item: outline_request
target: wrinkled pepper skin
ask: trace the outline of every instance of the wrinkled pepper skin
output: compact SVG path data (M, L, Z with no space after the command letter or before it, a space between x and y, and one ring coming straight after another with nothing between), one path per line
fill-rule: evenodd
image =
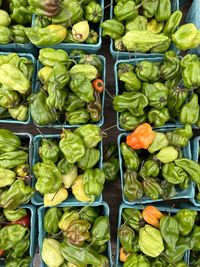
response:
M165 24L163 31L164 34L170 37L171 37L172 33L173 35L179 25L181 21L183 15L181 11L179 10L175 10L177 11L174 11L168 19L166 23Z
M133 71L126 71L128 72L121 73L119 77L119 80L125 83L124 85L127 91L135 91L133 92L138 91L140 91L142 84L140 80Z
M54 0L46 0L48 1L43 0L39 2L35 0L28 0L28 2L31 8L31 11L39 16L45 16L50 18L57 15L60 9L60 6L58 2Z
M121 1L120 1L115 5L114 10L114 15L115 15L117 20L121 22L122 21L128 21L133 19L138 16L138 10L136 5L134 1L129 0L125 2Z
M150 123L156 127L159 127L164 125L170 118L169 110L168 109L164 107L165 108L159 109L152 108L148 113L148 119Z
M82 124L86 124L90 119L90 115L88 111L84 108L79 108L81 109L78 109L72 112L66 112L65 114L66 120L66 122L67 120L70 125Z
M99 94L96 90L94 93L95 101L91 102L87 104L87 108L86 108L87 110L90 114L91 120L94 122L98 122L101 118L101 113L102 109L100 93Z
M6 109L17 107L19 105L20 101L20 97L18 93L18 92L11 90L9 90L2 86L0 86L0 103L1 107L8 108Z
M144 31L142 30L147 30L147 26L148 22L147 18L144 16L140 16L140 15L138 16L134 19L130 21L129 20L126 24L126 30L128 31L137 30Z
M200 226L196 225L194 225L192 232L191 237L195 240L194 245L192 249L194 251L200 251L200 244L199 239L200 241L199 237L200 239Z
M101 26L103 30L102 36L104 37L105 36L109 36L113 39L115 40L118 39L123 36L125 29L124 25L120 22L115 19L109 19L111 20L107 20L102 23L101 23L100 27Z
M111 158L111 159L103 163L103 170L105 175L105 179L109 181L112 181L116 179L119 171L119 160L116 158Z
M163 22L168 20L171 14L171 1L169 0L161 0L163 1L159 1L157 9L155 15L156 20L160 22Z
M182 209L176 214L175 219L177 220L179 227L179 231L181 236L186 236L191 232L194 225L196 216L197 216L197 212L192 210L186 209Z
M3 213L7 220L13 222L13 221L17 221L26 216L27 214L27 213L26 209L22 208L20 208L15 210L5 209L4 208Z
M177 166L172 162L170 163L164 164L162 167L162 174L165 180L170 183L173 184L179 184L183 182L184 180L188 178L188 176L186 172L181 168Z
M44 163L46 160L50 160L54 162L55 164L58 160L59 156L59 149L57 145L53 140L49 139L43 139L39 148L39 153L40 157Z
M78 160L78 164L77 165L80 169L84 170L93 168L98 162L100 158L100 152L99 150L94 148L89 148L91 149L86 149L85 152L84 156Z
M168 80L172 79L176 76L180 69L180 61L178 57L174 51L170 50L166 52L164 56L163 64L161 68L161 77L166 80Z
M147 2L143 0L142 1L143 5L142 3L143 14L145 17L150 18L154 17L157 9L158 7L159 0L155 0L147 1Z
M138 180L137 177L137 173L133 171L127 170L125 174L124 175L124 185L123 192L125 197L130 201L132 201L137 200L142 198L143 194L143 189L141 184Z
M137 77L141 80L145 82L150 82L152 83L158 81L160 77L160 71L158 65L155 63L153 62L143 61L138 64L136 69L135 70Z
M100 216L95 219L95 220L91 230L92 241L94 246L101 246L107 243L110 238L110 231L109 220L108 216Z
M129 226L125 225L121 225L119 229L118 228L118 232L117 234L119 238L119 240L123 248L127 253L130 252L134 252L133 243L133 242L135 238L135 234L134 232Z
M141 254L142 255L132 254L127 258L127 259L123 266L124 267L134 267L138 266L149 267L151 266L150 263L149 259L145 256Z
M12 132L6 129L0 129L0 153L11 152L19 149L21 145L21 142L19 137Z
M4 168L8 168L11 169L17 167L19 165L26 163L28 160L28 156L27 152L26 152L22 150L18 150L18 151L7 152L0 155L0 167Z
M44 230L49 234L55 234L59 232L58 222L59 222L62 215L62 212L56 207L52 207L47 210L44 216Z
M143 190L145 195L153 200L157 200L162 194L163 192L162 188L158 182L153 178L148 178L144 180L142 186L143 184Z
M189 175L192 180L198 184L200 183L200 175L199 177L200 171L200 165L196 162L195 162L192 160L187 159L185 158L181 158L183 159L179 159L175 160L175 164L180 167Z
M166 135L170 145L181 147L184 147L188 145L188 142L193 135L192 129L191 125L187 124L183 127L185 128L179 128L171 132L167 132Z
M101 19L103 15L102 9L100 4L95 2L96 1L90 1L90 3L86 6L85 11L85 18L87 21L91 21L93 23L98 23Z
M139 158L136 152L126 144L124 143L125 142L121 143L121 150L122 156L124 160L125 167L130 170L134 170L133 171L138 169L139 167L139 162L140 164Z
M140 170L139 175L144 179L149 177L156 178L158 175L160 171L160 169L159 165L156 161L152 160L149 160L145 162L142 166Z
M140 211L135 209L133 209L125 208L124 210L123 208L122 216L124 220L127 224L129 226L134 230L138 232L140 228L140 227L144 226L144 223L142 215Z
M200 62L198 61L191 61L193 62L188 62L187 67L184 68L182 72L182 76L183 82L185 87L189 89L194 89L200 86L200 79L198 75L197 74L199 73L200 69Z
M70 113L75 111L79 109L84 107L86 103L82 100L75 94L71 92L69 92L66 100L64 109L68 112L70 112ZM87 104L90 105L90 103Z
M25 32L25 27L22 25L14 25L11 27L12 37L15 43L17 43L24 44L29 42L29 40Z
M145 122L147 118L146 114L140 116L136 116L132 115L129 111L125 111L120 114L120 126L126 130L131 131L129 130L134 130L136 127Z
M53 67L56 61L57 62L61 64L66 65L68 62L69 61L68 54L66 51L60 49L56 50L52 48L42 48L44 49L40 49L39 54L39 58L38 58L41 63L45 66Z

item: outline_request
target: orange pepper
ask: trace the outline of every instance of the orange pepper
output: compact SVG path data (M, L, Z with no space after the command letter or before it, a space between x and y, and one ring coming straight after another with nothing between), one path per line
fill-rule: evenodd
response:
M139 149L147 149L153 141L155 137L156 134L155 133L152 129L151 125L147 123L143 123L145 124L142 124L135 129L134 132L127 136L126 140L126 144L131 147L131 148L136 150Z

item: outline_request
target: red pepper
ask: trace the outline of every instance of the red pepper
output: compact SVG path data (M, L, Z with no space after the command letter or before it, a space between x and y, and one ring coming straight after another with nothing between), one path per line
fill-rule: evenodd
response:
M28 213L27 215L17 221L14 221L10 223L12 224L19 224L28 228L30 227L30 216Z
M4 250L0 249L0 257L4 254Z
M94 90L99 91L97 92L102 93L104 89L104 84L103 80L99 79L95 79L92 83Z

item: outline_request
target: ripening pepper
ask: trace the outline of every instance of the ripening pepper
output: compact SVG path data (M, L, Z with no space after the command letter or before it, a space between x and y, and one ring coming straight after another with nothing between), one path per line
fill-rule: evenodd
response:
M191 23L189 23L182 25L172 36L172 40L176 47L181 50L186 50L198 47L200 43L200 33L195 24Z
M129 111L126 111L121 113L119 118L120 124L121 127L126 130L133 130L138 126L146 121L147 117L146 114L140 116L136 116L132 115Z
M145 61L141 61L141 62L137 64L137 66L135 70L137 76L141 81L153 83L158 81L160 77L160 72L158 64L157 64L153 62Z
M60 188L62 184L62 177L61 173L57 167L52 161L48 160L49 161L45 161L45 163L37 162L33 167L33 171L37 181L35 185L36 190L40 192L42 194L54 193L58 191Z
M0 167L0 188L1 188L11 185L14 181L16 177L15 171L14 173L12 170L11 170L4 168Z
M175 215L175 219L177 220L179 227L180 235L182 236L186 236L191 232L194 225L197 214L197 212L193 210L186 209L182 209Z
M70 113L75 111L79 109L84 107L86 104L86 103L82 100L75 94L71 92L69 92L67 96L67 97L64 108L66 111L70 112ZM87 104L89 105L91 104L89 103Z
M163 28L163 23L157 21L157 20L153 18L149 20L147 27L147 31L154 32L152 33L157 33L157 34L161 32Z
M191 61L193 62L188 62L187 67L186 66L182 72L182 76L183 82L185 87L189 89L195 89L200 86L200 79L198 75L198 74L200 70L200 62L198 61Z
M64 130L63 132L63 136L61 136L61 139L59 143L59 147L61 151L64 155L68 162L72 164L76 162L84 156L85 152L85 148L83 142L79 136L75 133L74 133L69 130Z
M123 225L121 225L118 230L117 234L120 242L122 246L125 251L125 252L129 253L127 252L132 252L134 251L133 244L133 240L135 239L135 235L134 230L130 228L130 227L125 224Z
M180 69L180 61L178 57L174 51L170 50L165 53L163 61L163 64L161 68L161 77L166 80L168 80L172 79L176 76Z
M124 25L120 22L115 19L111 19L107 20L100 24L101 28L102 26L103 31L102 36L104 37L108 35L109 36L113 39L115 40L118 39L123 36L125 29Z
M123 265L123 267L133 267L138 266L149 267L151 266L150 263L149 259L144 255L141 254L139 255L133 253L133 254L130 255L127 259Z
M28 153L23 150L19 150L17 151L7 152L0 154L0 167L4 168L8 168L11 169L18 166L19 165L26 163L28 160Z
M28 0L28 2L30 6L32 13L33 13L39 16L45 16L50 18L56 16L59 11L60 11L60 7L59 3L55 0L46 0L48 1L43 0L39 2L36 0Z
M64 259L61 253L60 247L60 243L56 240L52 238L44 238L43 240L42 247L42 251L41 255L42 259L47 266L60 266L64 261Z
M69 62L68 53L65 51L60 49L46 48L42 48L44 49L40 49L39 54L39 58L38 58L41 63L45 66L53 67L55 63L56 62L57 62L64 65L68 63Z
M184 158L179 159L175 160L175 164L180 167L189 175L192 180L198 184L200 183L200 165L196 162L192 160Z
M95 220L90 232L91 234L91 241L94 246L101 246L107 243L110 239L110 232L109 217L107 216L98 216Z
M134 230L138 232L140 228L140 227L144 226L145 223L144 222L142 215L140 211L136 209L126 208L124 208L122 212L122 216L127 225L131 227Z
M133 171L138 169L139 167L140 161L138 156L136 152L130 147L126 144L127 143L122 142L120 147L121 149L122 156L124 161L125 167L130 170L134 170Z
M154 17L157 9L159 0L152 0L148 1L142 0L142 6L143 14L145 17L150 18Z
M115 96L113 100L113 108L118 112L123 112L127 110L129 110L130 111L132 115L139 116L143 115L145 112L144 113L144 109L148 104L148 100L146 96L144 94L140 93L124 92L123 94Z
M156 132L155 135L155 137L153 141L149 147L148 148L149 153L153 153L160 150L161 149L168 146L169 142L168 144L168 140L165 134L166 133Z
M149 160L145 162L142 166L140 170L139 175L144 179L149 177L156 178L158 175L160 171L160 169L159 165L156 161L152 160Z
M54 123L57 119L57 117L55 111L46 104L46 95L41 89L41 91L35 94L30 95L29 99L30 103L30 109L31 115L33 119L34 123L35 123L41 126L44 125L46 125Z
M76 129L74 132L76 134L81 138L86 149L87 148L91 148L96 147L98 143L102 141L102 135L100 127L95 125L89 124L82 126Z
M10 115L13 119L15 119L19 121L26 121L28 118L28 109L27 105L20 104L22 105L13 108L9 108L8 111Z
M145 195L151 199L154 200L156 200L162 195L163 191L163 190L159 183L153 178L148 178L144 180L142 184L143 186L143 190Z
M166 135L166 136L168 140L170 145L176 146L183 147L187 146L188 142L191 138L193 135L192 129L191 125L185 123L184 128L180 128L176 129L175 130L171 132L167 132Z
M19 149L21 145L21 141L19 137L20 136L18 136L12 132L6 129L0 129L0 151L1 155L2 153L15 151Z
M85 194L83 182L83 176L85 175L81 174L83 175L78 175L74 181L71 187L72 191L72 192L74 196L78 201L85 202L90 202L91 200L91 198Z
M17 43L24 44L29 42L29 40L25 32L25 27L22 25L13 25L11 28L12 38L15 43Z
M105 176L103 171L97 168L95 169L86 169L83 175L83 185L85 193L88 197L90 197L92 202L94 202L95 198L98 197L99 197L103 190L105 180Z
M63 158L58 162L57 166L62 175L62 181L64 185L65 188L70 188L72 184L78 175L78 169L76 165L72 164L70 164L67 160Z
M12 90L8 90L8 89L2 86L0 86L0 103L1 107L8 108L6 109L11 108L18 106L20 102L20 94L19 96L18 92Z
M149 105L157 109L161 109L167 104L168 92L168 88L163 84L159 82L156 82L153 84L148 83L144 82L142 88L142 92L147 98L149 102Z
M72 112L67 112L65 113L66 121L71 125L72 125L78 124L76 125L85 124L90 120L90 115L88 111L84 108L79 108L81 109L78 109Z
M127 91L140 91L142 84L140 80L140 79L137 78L136 74L132 71L126 71L128 72L121 73L119 77L119 80L125 83L126 84L124 84Z
M68 191L63 187L62 187L55 192L57 193L50 193L44 194L44 207L55 206L59 205L61 203L67 199L68 197Z
M179 184L183 182L188 176L186 172L180 167L177 166L172 162L165 164L162 167L162 175L166 181L167 181L172 184Z
M85 40L86 44L97 44L98 42L99 36L97 32L92 29L92 31L91 29L87 39Z
M10 187L9 189L4 191L0 196L0 205L4 208L15 209L20 205L29 201L34 192L34 191L30 186L26 185L23 179L17 179Z
M92 23L96 23L100 21L103 15L102 9L100 4L94 1L90 1L86 7L85 8L85 18L87 21L91 21Z
M165 24L163 31L164 34L170 37L171 37L172 33L173 35L179 25L181 21L183 14L180 10L177 10L173 12L168 19Z
M110 160L104 162L103 165L103 171L105 175L105 179L109 181L112 181L116 179L119 171L119 160L116 158L113 158L109 159Z
M159 127L164 125L170 118L169 110L167 108L163 107L162 109L158 109L152 108L148 113L148 119L150 123L156 127Z
M62 216L58 224L58 226L62 231L66 231L70 224L74 221L79 220L79 215L78 211L74 210L66 210Z
M132 20L127 22L125 28L126 26L126 30L128 31L137 30L144 31L142 30L147 30L147 26L148 22L147 18L144 16L140 16L140 15L138 16Z
M44 138L41 142L41 144L39 148L39 155L43 162L47 161L45 160L50 160L55 163L58 161L59 155L59 148L55 141L52 141L54 140Z
M159 1L157 9L155 15L156 20L160 22L163 22L168 20L171 14L171 1L169 0L161 0L163 1Z
M127 2L120 1L115 5L114 10L114 14L117 20L121 22L122 21L128 21L132 20L136 17L138 16L138 8L135 3L135 2L131 0L125 1Z
M101 113L102 109L100 93L96 91L94 91L94 93L95 101L88 103L87 102L87 107L86 109L89 113L92 121L94 122L98 122L101 118Z
M78 168L82 169L83 170L90 169L94 167L98 162L100 158L100 151L98 149L94 148L87 148L86 150L85 148L85 153L82 158L79 159L77 163Z
M51 25L48 26L43 28L36 27L28 28L25 29L25 32L28 37L33 44L37 46L54 45L60 43L66 38L67 34L67 30L64 26L51 24Z
M73 92L79 96L81 100L85 101L87 103L91 102L95 100L94 98L93 91L94 91L90 81L84 74L81 73L71 74L70 88Z
M128 200L129 201L133 202L134 201L142 198L143 194L143 189L141 184L138 180L137 177L137 173L135 171L127 170L125 174L124 175L124 184L123 193L124 195Z

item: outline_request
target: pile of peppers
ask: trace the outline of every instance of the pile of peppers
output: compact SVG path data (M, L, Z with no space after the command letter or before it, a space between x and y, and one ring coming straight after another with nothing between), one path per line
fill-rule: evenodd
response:
M110 230L109 217L104 215L103 211L100 206L86 206L84 207L62 207L64 208L55 207L47 209L44 216L43 225L46 234L41 249L41 253L42 259L47 266L81 266L108 267L110 266L108 257L106 256L107 252L108 241L110 240Z
M78 128L73 132L69 130L64 130L59 141L49 138L45 138L41 141L38 153L40 158L40 161L33 165L33 170L36 180L35 189L44 196L44 206L55 206L64 201L68 198L68 191L71 187L72 193L77 200L83 202L93 202L98 197L99 197L103 190L105 179L104 171L98 168L100 160L100 152L97 146L102 140L102 134L100 128L97 126L89 124Z
M34 192L34 191L29 185L29 171L30 167L29 166L28 151L29 147L24 146L21 141L19 136L16 135L10 131L5 129L0 129L0 207L11 209L15 209L20 205L29 201Z
M29 42L29 38L26 34L26 29L31 26L32 18L32 13L29 5L28 0L12 0L8 1L3 1L0 5L0 44L7 44L12 43L25 44Z
M200 72L200 61L198 55L189 54L180 59L174 51L170 50L164 54L163 62L154 62L146 60L138 62L135 66L129 63L122 63L118 65L118 85L120 94L115 96L113 100L113 106L116 111L120 113L119 120L121 128L128 130L132 130L140 124L144 122L148 122L155 127L161 127L168 123L178 121L183 124L193 124L200 125L199 100Z
M179 209L175 212L165 212L161 212L158 207L151 206L147 206L142 209L124 208L122 212L123 223L118 230L118 236L121 246L119 258L124 267L138 267L142 266L149 267L171 267L176 266L178 267L199 266L200 254L199 255L200 247L199 238L200 234L199 217L197 211L185 208L186 209ZM190 260L191 265L186 264L185 253L190 250L191 253Z
M122 166L124 173L124 182L123 193L126 199L131 202L138 201L142 201L145 199L149 199L156 200L160 198L165 199L170 199L176 196L178 192L183 192L191 186L191 181L193 181L197 184L200 184L200 165L194 161L187 158L187 154L182 149L188 145L188 141L192 136L192 127L188 124L181 128L178 128L174 130L164 132L158 131L154 132L149 124L145 124L138 126L135 131L126 137L126 141L122 139L121 142L121 152L123 164Z
M9 119L11 118L15 120L22 121L26 121L28 118L28 97L31 93L32 87L32 79L34 68L33 61L25 57L20 56L15 53L9 53L6 55L0 55L0 119Z
M103 71L103 65L101 59L96 55L81 55L78 59L68 58L68 53L63 50L50 48L42 48L39 53L39 62L42 66L38 71L38 77L41 87L38 83L37 93L33 94L29 97L31 115L35 123L40 126L52 124L56 122L62 124L79 125L89 123L95 123L101 120L102 108L102 103L103 81L100 79Z
M28 209L20 208L12 210L7 208L0 210L0 259L3 259L6 267L21 266L25 267L29 267L31 262L31 258L29 254L30 240L30 215Z
M103 36L110 36L114 41L114 47L116 51L121 51L159 53L163 53L167 51L172 43L180 50L186 50L198 47L200 43L200 32L196 26L192 23L185 24L176 29L180 24L183 15L180 10L172 11L172 0L115 0L113 11L115 17L100 23L103 30Z
M97 44L99 40L99 35L98 31L99 23L103 16L103 10L98 0L94 0L90 1L86 0L81 1L77 0L63 0L59 1L55 0L28 0L30 7L31 12L35 15L34 26L26 29L26 33L28 37L33 44L37 46L53 45L61 43L76 43Z

